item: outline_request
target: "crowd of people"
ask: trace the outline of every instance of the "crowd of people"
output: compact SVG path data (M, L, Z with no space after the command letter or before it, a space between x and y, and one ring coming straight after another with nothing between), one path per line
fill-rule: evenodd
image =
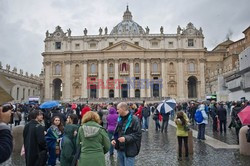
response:
M150 116L154 122L156 132L167 133L170 118L175 122L177 127L176 134L178 145L178 159L182 161L182 147L184 144L185 154L185 158L189 161L188 138L188 133L191 125L197 126L198 132L197 139L201 141L205 140L205 130L208 123L212 124L214 132L226 133L228 129L235 128L237 139L239 141L239 131L242 125L237 114L249 103L247 102L204 102L189 102L177 103L176 108L169 112L162 112L157 109L158 103L151 104L147 104L143 101L142 103L128 103L122 102L118 104L108 103L110 104L67 104L49 109L39 109L39 105L34 104L30 105L25 104L23 105L19 104L15 105L7 104L0 106L0 150L5 152L0 157L0 164L9 158L13 147L12 142L6 140L12 140L11 131L8 124L19 125L22 118L22 112L25 121L25 125L23 133L23 148L25 156L26 166L40 166L46 165L55 166L60 160L60 165L64 166L81 165L84 163L88 165L105 165L105 153L108 153L112 157L116 148L118 160L121 166L126 165L132 166L135 162L135 157L139 154L141 142L142 132L148 132ZM231 115L231 123L227 123L228 115ZM5 140L6 144L2 144Z

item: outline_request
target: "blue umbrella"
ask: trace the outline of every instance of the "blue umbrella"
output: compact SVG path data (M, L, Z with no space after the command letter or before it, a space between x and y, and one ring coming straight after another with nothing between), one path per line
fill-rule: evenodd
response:
M59 105L59 102L57 101L47 101L43 103L40 105L41 110L42 109L46 109L55 107Z
M167 113L175 109L176 105L176 101L173 99L169 99L167 100L161 101L163 102L159 104L157 108L157 110L161 113Z

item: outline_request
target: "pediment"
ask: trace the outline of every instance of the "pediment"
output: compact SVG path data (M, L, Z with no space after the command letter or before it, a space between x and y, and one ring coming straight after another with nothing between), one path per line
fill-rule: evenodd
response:
M102 50L104 51L143 51L146 49L144 48L139 46L132 43L128 42L124 40L122 41L121 41L112 45L112 46L107 47Z

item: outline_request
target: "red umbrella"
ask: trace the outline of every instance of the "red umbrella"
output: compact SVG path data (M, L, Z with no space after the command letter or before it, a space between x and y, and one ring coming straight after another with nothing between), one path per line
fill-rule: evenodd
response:
M77 108L77 104L76 103L72 103L71 108L72 109L76 109Z
M243 110L238 113L238 117L240 118L242 124L245 125L250 125L250 105L246 106Z

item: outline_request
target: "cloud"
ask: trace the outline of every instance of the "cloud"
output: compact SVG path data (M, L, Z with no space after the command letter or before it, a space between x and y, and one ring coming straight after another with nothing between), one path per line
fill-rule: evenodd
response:
M46 30L53 32L58 24L65 30L71 28L73 36L81 36L85 27L88 29L88 34L98 34L99 27L103 28L107 26L109 31L122 20L123 13L126 9L127 2L129 4L129 8L133 16L133 20L144 28L147 26L150 28L150 33L159 33L162 25L164 28L164 33L171 34L176 33L177 26L185 27L191 21L196 28L202 27L205 38L205 46L210 50L218 44L226 39L227 32L232 32L231 37L232 40L237 40L243 37L242 31L248 27L250 22L249 12L250 0L244 0L239 1L231 0L222 0L218 1L202 0L197 1L183 0L168 1L162 0L145 0L141 1L129 0L75 0L44 0L40 1L26 0L2 0L0 3L0 60L4 64L9 63L12 67L15 66L21 68L30 73L39 74L42 67L42 58L41 54L44 50L44 40Z

